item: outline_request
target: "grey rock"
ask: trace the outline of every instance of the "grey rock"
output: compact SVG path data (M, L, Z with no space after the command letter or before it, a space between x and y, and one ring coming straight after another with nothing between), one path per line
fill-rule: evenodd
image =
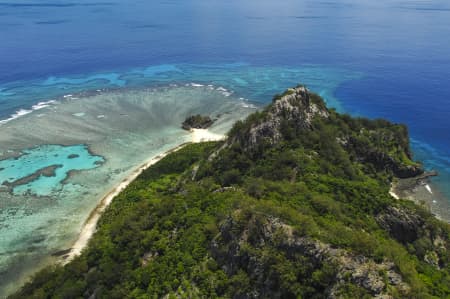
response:
M413 242L418 238L419 232L424 224L424 220L418 215L404 208L390 206L384 211L378 215L376 219L380 226L389 232L392 237L403 243L409 243Z
M284 121L288 121L297 130L304 130L311 129L312 120L317 116L328 118L330 113L324 108L320 108L315 104L310 101L309 91L305 87L301 86L293 89L289 89L285 95L277 99L268 109L266 118L262 121L252 126L245 136L240 136L239 141L235 138L230 141L232 143L238 141L244 144L246 148L253 148L260 144L275 144L282 140L281 126Z

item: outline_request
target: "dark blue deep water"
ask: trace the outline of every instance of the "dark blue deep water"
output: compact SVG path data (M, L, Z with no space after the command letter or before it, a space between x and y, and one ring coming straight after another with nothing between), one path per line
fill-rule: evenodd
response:
M450 2L441 0L380 0L321 0L157 0L153 1L137 0L120 1L52 0L0 0L0 119L7 119L22 109L29 109L38 102L70 92L101 87L120 87L139 84L202 81L222 85L251 100L262 102L269 101L272 94L297 83L305 82L341 110L354 114L372 117L381 117L409 125L415 156L424 161L427 168L437 169L442 175L434 181L445 194L450 193Z

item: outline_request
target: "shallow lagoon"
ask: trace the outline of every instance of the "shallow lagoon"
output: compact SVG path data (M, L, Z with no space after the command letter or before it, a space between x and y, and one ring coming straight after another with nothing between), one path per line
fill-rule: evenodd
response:
M88 146L82 145L65 146L57 145L45 145L22 151L20 156L8 159L0 160L0 181L5 189L6 189L14 195L21 195L48 196L62 189L64 184L63 183L69 176L71 172L75 171L88 170L99 166L104 161L102 157L89 154Z

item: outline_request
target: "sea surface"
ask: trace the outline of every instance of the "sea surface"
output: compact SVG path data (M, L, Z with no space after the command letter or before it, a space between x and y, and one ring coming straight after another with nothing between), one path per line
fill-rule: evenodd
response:
M147 159L189 139L189 134L179 128L184 117L194 113L207 113L218 119L211 131L224 134L233 123L271 101L273 95L301 82L323 96L329 105L342 112L374 118L382 117L408 125L415 158L422 161L427 169L436 169L440 175L433 179L427 196L433 212L450 220L450 1L357 0L283 0L157 0L101 1L73 0L0 0L0 298L14 290L37 269L56 259L54 253L69 248L89 214L104 194Z

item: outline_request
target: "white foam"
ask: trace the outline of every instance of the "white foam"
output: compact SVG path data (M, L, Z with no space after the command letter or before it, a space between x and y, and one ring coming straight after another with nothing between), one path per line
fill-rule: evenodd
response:
M204 85L196 83L191 83L191 86L194 87L203 87Z
M72 97L72 94L66 94L68 95L64 95L63 98L68 98Z
M7 123L22 116L29 114L34 111L42 109L47 107L56 102L53 100L48 101L40 102L32 106L31 109L20 109L13 114L8 118L6 119L0 120L0 125Z
M255 105L246 103L243 103L241 104L243 108L257 109L257 107Z
M101 118L105 118L105 115L99 115L96 117L100 119Z
M54 100L50 100L50 101L43 102L39 102L39 103L32 106L32 110L35 111L33 110L38 110L48 107L52 104L56 102Z
M4 124L12 120L16 119L20 117L28 114L32 112L32 110L21 109L16 112L17 113L12 114L9 118L2 120L0 120L0 124Z
M225 88L220 86L215 89L218 91L223 95L227 97L231 96L234 93L231 91L229 91Z

